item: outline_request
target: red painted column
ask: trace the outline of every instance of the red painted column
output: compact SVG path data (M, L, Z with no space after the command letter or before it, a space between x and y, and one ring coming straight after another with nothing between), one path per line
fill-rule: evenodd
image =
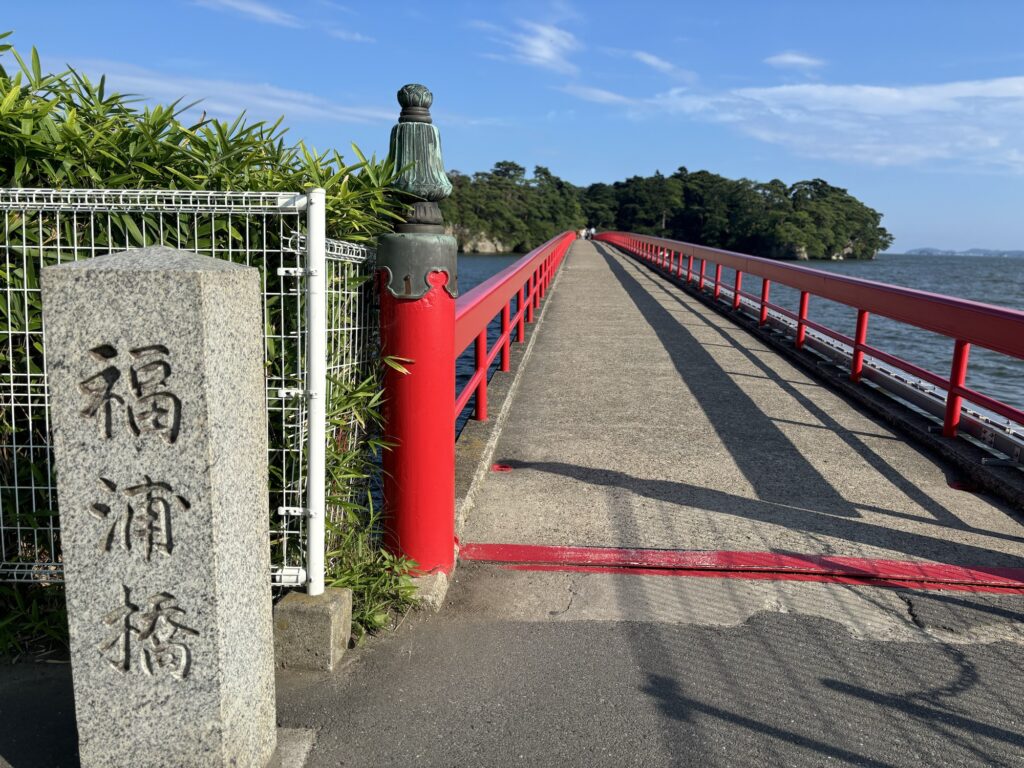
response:
M732 310L739 310L741 305L742 277L743 273L739 270L736 270L732 306Z
M477 336L475 343L475 370L483 373L476 388L474 418L479 421L486 421L488 417L487 388L487 333L486 328Z
M687 284L692 283L692 278L694 255L690 254L687 259L687 267L686 280Z
M518 317L517 326L517 343L525 343L525 324L526 320L525 301L525 288L521 286L518 291L517 298L517 313Z
M806 324L809 302L809 293L803 290L800 295L798 314L798 319L795 342L796 349L802 349L804 345L806 336Z
M698 283L698 290L703 292L705 281L705 275L706 259L702 258L701 260L700 267Z
M381 279L380 310L382 355L398 358L408 374L384 366L384 436L394 446L383 452L383 494L387 511L386 542L391 551L413 558L422 572L451 571L454 561L454 412L455 385L453 373L454 351L455 300L446 291L447 274L435 272L429 275L430 289L421 299L395 298L385 285L386 275Z
M507 373L510 369L510 346L512 333L510 323L511 314L509 304L507 303L502 307L501 320L501 328L502 346L500 370Z
M768 320L768 306L770 295L770 281L766 279L762 279L762 284L760 310L759 325L764 326Z
M390 153L397 168L405 169L395 182L395 186L418 197L394 232L378 240L377 263L381 355L396 359L399 367L384 366L383 437L392 446L382 451L385 545L393 553L415 560L418 573L449 572L454 568L455 476L455 298L457 291L457 244L455 238L445 234L438 203L451 192L451 185L444 173L439 133L429 114L433 96L423 85L409 84L398 90L401 115L391 134Z
M957 391L965 385L970 349L970 344L962 340L956 339L955 344L950 379L950 385L947 395L946 406L943 429L943 435L950 438L956 437L961 415L962 397Z
M534 319L535 301L534 291L535 281L535 274L530 276L527 282L527 286L528 286L526 298L527 302L526 319L527 323L532 323Z
M868 327L869 313L865 310L858 310L854 341L854 346L851 365L851 380L858 383L862 377L864 352L862 348L866 343L866 339Z
M721 263L716 263L714 283L713 294L713 298L717 300L720 296L722 267Z

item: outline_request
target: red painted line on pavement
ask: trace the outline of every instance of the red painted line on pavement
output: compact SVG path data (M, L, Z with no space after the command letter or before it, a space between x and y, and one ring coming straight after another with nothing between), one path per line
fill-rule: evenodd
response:
M805 580L842 580L846 583L887 582L933 588L924 585L960 586L967 588L1024 591L1024 568L970 566L825 555L761 552L672 550L467 543L460 550L459 559L506 564L520 569L553 570L586 570L590 572L633 573L637 575L684 575L735 578Z

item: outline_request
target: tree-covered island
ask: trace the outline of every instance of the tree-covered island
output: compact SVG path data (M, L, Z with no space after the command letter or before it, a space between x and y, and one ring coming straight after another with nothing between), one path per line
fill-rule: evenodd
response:
M501 161L489 171L468 175L452 170L453 195L442 204L445 218L463 250L474 252L525 252L561 231L588 226L653 235L777 259L870 259L890 246L893 237L881 224L882 215L840 188L818 179L787 185L781 181L758 182L745 179L734 180L706 171L689 172L684 166L671 175L636 176L612 184L598 183L579 188L555 176L549 169L538 165L529 179L525 168L513 162Z

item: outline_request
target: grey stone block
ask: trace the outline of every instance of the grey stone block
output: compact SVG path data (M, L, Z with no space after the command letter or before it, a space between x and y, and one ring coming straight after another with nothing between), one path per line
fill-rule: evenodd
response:
M273 678L267 480L260 283L257 270L165 248L151 248L47 268L43 272L44 314L76 708L82 766L264 766L275 748L275 694Z
M345 588L328 588L322 595L312 596L298 592L289 593L274 607L274 647L277 666L281 668L330 671L337 666L350 641L352 616L352 590Z
M413 578L417 606L422 609L429 609L437 612L442 608L450 585L450 575L440 571Z

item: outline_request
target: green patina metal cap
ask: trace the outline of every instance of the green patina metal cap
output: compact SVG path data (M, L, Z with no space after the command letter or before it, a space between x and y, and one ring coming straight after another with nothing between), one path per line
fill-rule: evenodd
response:
M431 290L430 274L444 272L449 277L443 289L453 298L458 295L457 270L457 243L454 237L446 234L438 202L451 195L452 185L444 170L438 129L432 123L430 110L434 94L421 84L407 84L399 90L397 96L402 109L398 122L392 129L390 140L390 156L400 173L394 186L412 196L406 221L396 226L395 233L381 236L377 251L377 267L387 274L386 288L395 298L417 300Z
M397 93L398 101L402 108L398 123L393 127L390 138L390 155L401 172L396 182L398 188L425 201L435 203L451 195L452 185L444 170L439 131L434 125L429 111L433 101L433 93L422 84L406 84Z

